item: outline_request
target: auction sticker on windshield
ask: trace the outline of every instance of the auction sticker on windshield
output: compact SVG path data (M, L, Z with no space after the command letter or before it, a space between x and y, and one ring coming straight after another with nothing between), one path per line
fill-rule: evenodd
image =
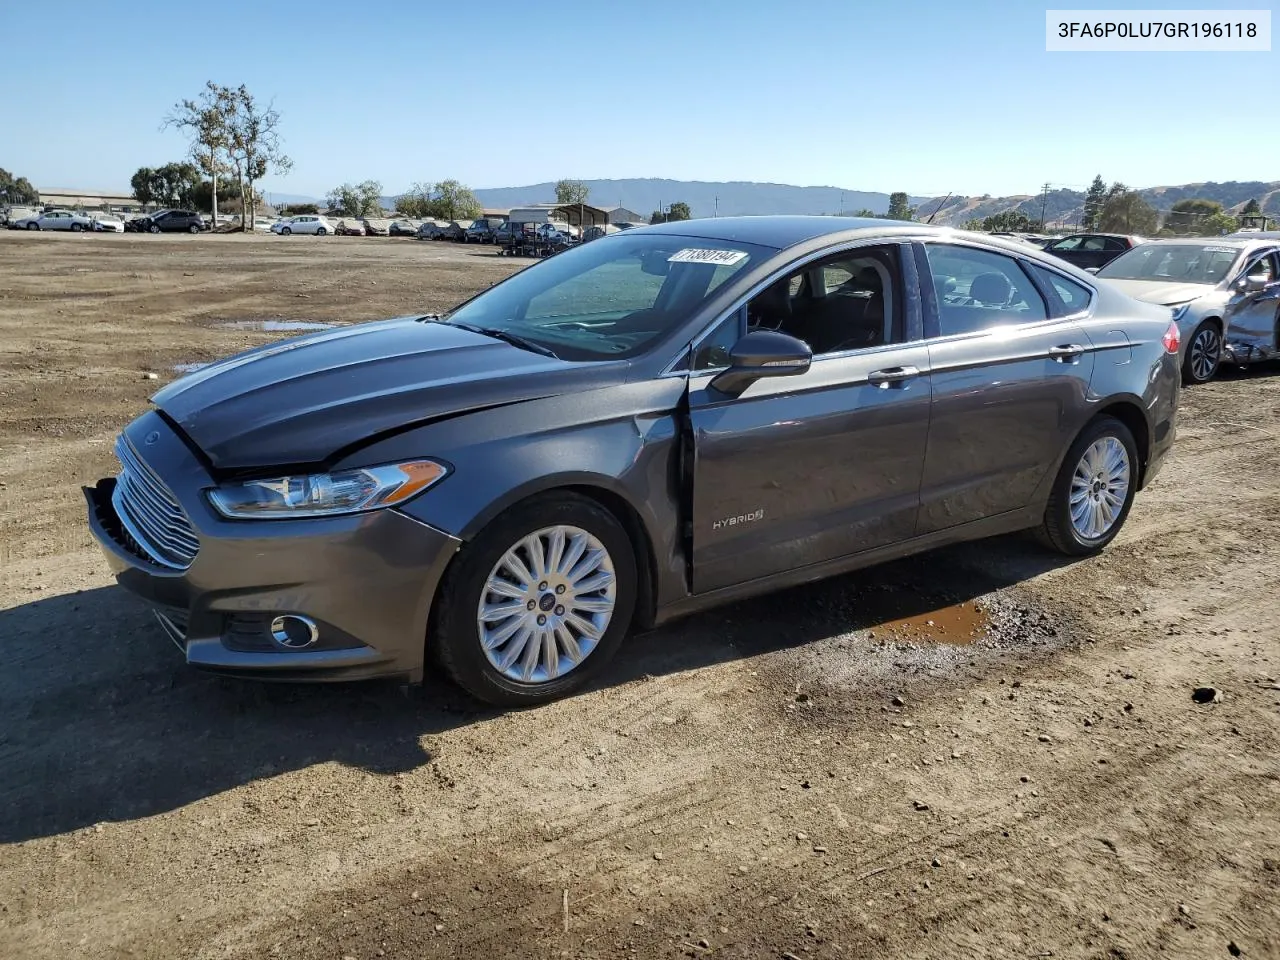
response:
M706 263L718 265L735 265L748 256L746 252L734 250L722 250L691 248L685 248L668 258L668 262L683 262Z
M1237 248L1228 246L1214 245L1207 245L1202 249L1208 253L1237 253Z

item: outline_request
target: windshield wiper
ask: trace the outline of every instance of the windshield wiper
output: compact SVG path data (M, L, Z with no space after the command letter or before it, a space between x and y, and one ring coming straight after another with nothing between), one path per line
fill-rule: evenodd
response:
M451 323L450 325L497 339L523 349L556 359L560 359L556 353L544 345L531 340L520 335L496 328L478 326L460 323Z

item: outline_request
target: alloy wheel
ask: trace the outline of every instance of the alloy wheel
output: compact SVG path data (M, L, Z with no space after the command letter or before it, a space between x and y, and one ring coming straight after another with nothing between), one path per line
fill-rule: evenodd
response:
M613 559L599 538L576 526L560 525L533 532L508 549L489 572L477 610L478 636L487 661L506 678L526 685L551 682L579 667L603 638L615 610L617 586Z
M1075 532L1086 541L1100 539L1112 529L1124 508L1128 496L1131 479L1131 468L1129 455L1125 446L1117 437L1108 435L1099 438L1085 450L1072 475L1070 495L1070 518Z
M1212 326L1206 326L1196 334L1190 346L1190 364L1193 377L1199 382L1204 382L1211 377L1219 363L1222 343L1218 332Z

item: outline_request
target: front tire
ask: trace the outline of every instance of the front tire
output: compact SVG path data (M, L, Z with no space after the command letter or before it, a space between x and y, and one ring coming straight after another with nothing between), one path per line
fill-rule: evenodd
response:
M200 227L194 223L189 226L189 232L193 235L197 235L200 231Z
M577 494L557 491L531 498L499 516L459 553L440 586L433 635L428 641L435 658L455 683L480 700L500 706L532 706L558 699L587 684L608 663L629 629L637 594L637 571L633 546L620 522L597 502Z
M318 236L323 236L327 235L327 230L323 227L319 227L316 232Z
M83 228L81 224L77 223L72 223L69 229L73 232L82 232Z
M157 225L153 224L149 229L149 232L153 234L161 234L161 228Z
M1215 376L1221 363L1222 347L1222 333L1217 323L1211 320L1206 320L1195 329L1188 343L1182 371L1184 384L1204 384Z
M1082 557L1099 552L1119 533L1130 511L1137 488L1139 464L1137 448L1131 431L1120 420L1103 416L1085 428L1069 449L1054 484L1037 537L1047 546L1067 556Z
M288 227L283 227L280 232L282 236L288 236L292 234L292 230Z

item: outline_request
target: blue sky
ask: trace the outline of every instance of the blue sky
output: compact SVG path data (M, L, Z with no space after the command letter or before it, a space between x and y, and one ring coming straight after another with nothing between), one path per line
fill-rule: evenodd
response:
M182 157L185 142L159 124L175 100L197 94L206 80L247 87L279 108L294 171L264 184L275 192L316 195L343 181L378 179L391 194L414 182L456 178L476 188L520 185L564 177L756 180L918 194L1033 193L1045 182L1080 187L1096 173L1134 185L1280 178L1280 125L1275 122L1274 81L1280 74L1277 53L1045 53L1045 8L1073 5L1009 0L854 2L850 0L721 0L404 2L229 2L213 6L122 0L118 3L47 1L5 5L0 90L6 91L0 138L0 165L44 188L125 189L134 169ZM1162 7L1229 9L1250 3L1164 3ZM253 38L239 41L232 23L252 24Z

